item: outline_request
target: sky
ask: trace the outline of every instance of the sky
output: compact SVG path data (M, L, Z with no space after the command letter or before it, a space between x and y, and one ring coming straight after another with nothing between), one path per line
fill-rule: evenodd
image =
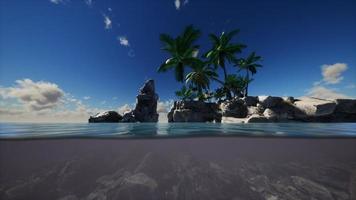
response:
M324 98L356 98L356 0L313 0L226 0L222 1L214 0L157 0L151 1L135 0L0 0L0 121L37 121L75 122L86 121L89 115L106 110L116 110L121 113L133 107L138 90L147 79L154 79L160 99L158 110L164 113L176 98L173 92L180 88L182 84L175 82L173 71L165 73L157 73L158 66L170 56L161 50L162 45L158 35L164 32L176 37L186 26L191 24L202 31L202 37L196 42L201 45L199 56L212 46L207 35L211 33L217 34L239 28L241 33L233 40L248 46L238 57L244 57L253 51L263 57L262 65L249 88L249 95L299 96L312 96ZM236 67L228 66L229 73L237 73Z

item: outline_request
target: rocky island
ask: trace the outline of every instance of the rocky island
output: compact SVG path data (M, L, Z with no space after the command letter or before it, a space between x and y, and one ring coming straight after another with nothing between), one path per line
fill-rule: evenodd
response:
M303 97L299 98L289 97L265 96L247 96L245 97L236 97L228 100L217 102L207 102L196 100L183 100L175 101L167 116L169 122L200 122L233 123L253 123L284 122L356 122L356 99L340 99L330 100L313 97ZM152 79L145 82L136 98L136 105L133 110L126 112L121 116L117 111L108 111L94 115L89 118L89 123L104 122L158 122L157 104L158 100L158 95L155 91L155 83Z

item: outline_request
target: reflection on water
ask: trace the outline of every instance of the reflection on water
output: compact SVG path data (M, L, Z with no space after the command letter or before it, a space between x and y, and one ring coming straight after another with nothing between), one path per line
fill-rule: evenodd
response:
M205 123L116 123L100 123L92 124L86 123L70 124L60 123L56 124L22 123L0 123L0 138L12 138L65 137L116 137L120 138L143 137L168 137L191 136L264 136L321 137L356 137L356 123L275 123L235 124Z

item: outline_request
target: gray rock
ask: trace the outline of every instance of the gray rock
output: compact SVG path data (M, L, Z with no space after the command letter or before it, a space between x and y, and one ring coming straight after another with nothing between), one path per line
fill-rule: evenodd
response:
M120 122L120 121L122 118L122 116L115 111L107 111L105 112L98 113L95 115L90 117L88 121L90 123L97 123L114 122Z
M241 99L231 99L233 100L228 100L220 104L220 108L222 112L222 116L227 117L245 118L247 116L248 112L247 106L246 106L244 101Z
M260 104L264 106L266 108L270 108L275 107L279 105L283 102L283 98L279 97L267 96L258 96L258 100Z
M326 116L331 114L335 111L336 105L336 103L332 101L310 97L304 97L294 103L294 104L297 110L296 109L295 116L298 118L302 118L315 117Z
M352 114L356 114L356 99L337 99L335 100L336 104L336 107L335 112L345 113Z
M242 99L245 103L246 106L256 106L258 102L258 97L250 96L246 96L248 97L243 97Z
M145 82L144 86L140 89L140 93L137 95L136 100L136 105L134 110L133 111L133 116L134 114L136 120L140 122L157 122L159 116L157 112L157 106L158 96L155 92L155 88L154 81L152 79Z
M129 112L125 112L123 115L123 119L120 121L126 123L130 123L137 122L137 121L134 114L133 115L133 111L127 111Z
M255 114L251 116L245 120L245 123L263 123L270 122L270 120L263 116L262 116Z
M248 110L247 115L250 116L254 114L261 114L261 113L258 107L256 106L248 106L247 109Z
M286 97L283 97L283 99L285 102L293 104L296 100L294 97L290 96Z
M178 102L174 102L174 105L170 112L169 112L167 116L169 122L211 122L215 121L216 122L220 122L221 120L221 115L219 112L218 104L214 103L210 103L199 101L176 101Z
M268 119L277 120L279 118L279 114L273 110L269 108L268 108L263 112L263 116L267 118Z

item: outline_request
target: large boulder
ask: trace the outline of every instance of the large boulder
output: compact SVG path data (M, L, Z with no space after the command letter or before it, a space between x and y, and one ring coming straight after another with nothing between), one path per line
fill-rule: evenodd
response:
M356 114L356 99L336 99L335 101L336 105L335 112L345 113L352 114Z
M146 81L143 87L141 88L139 93L136 98L136 105L132 113L137 121L142 122L157 122L159 116L157 112L157 102L159 97L158 96L155 92L155 87L154 80L150 80Z
M252 115L245 120L245 123L263 123L272 122L269 119L263 116L255 114Z
M258 96L258 100L260 104L266 108L271 108L275 107L279 105L284 101L283 98L279 97L269 96Z
M220 122L221 120L221 114L219 113L219 109L218 104L214 103L210 103L199 101L176 101L167 116L169 122Z
M220 108L222 112L222 116L227 117L245 118L247 116L248 112L247 106L243 100L238 98L236 99L228 100L223 102L220 104Z
M257 106L258 101L258 97L252 96L245 96L247 97L243 97L242 99L244 102L246 106Z
M95 115L90 117L88 121L90 123L97 123L114 122L120 122L122 120L122 116L118 113L115 111L107 111L105 112L98 113Z
M313 118L331 115L335 110L336 106L336 104L334 101L316 98L310 97L303 97L298 100L298 101L294 102L295 108L296 108L295 115L296 118Z

